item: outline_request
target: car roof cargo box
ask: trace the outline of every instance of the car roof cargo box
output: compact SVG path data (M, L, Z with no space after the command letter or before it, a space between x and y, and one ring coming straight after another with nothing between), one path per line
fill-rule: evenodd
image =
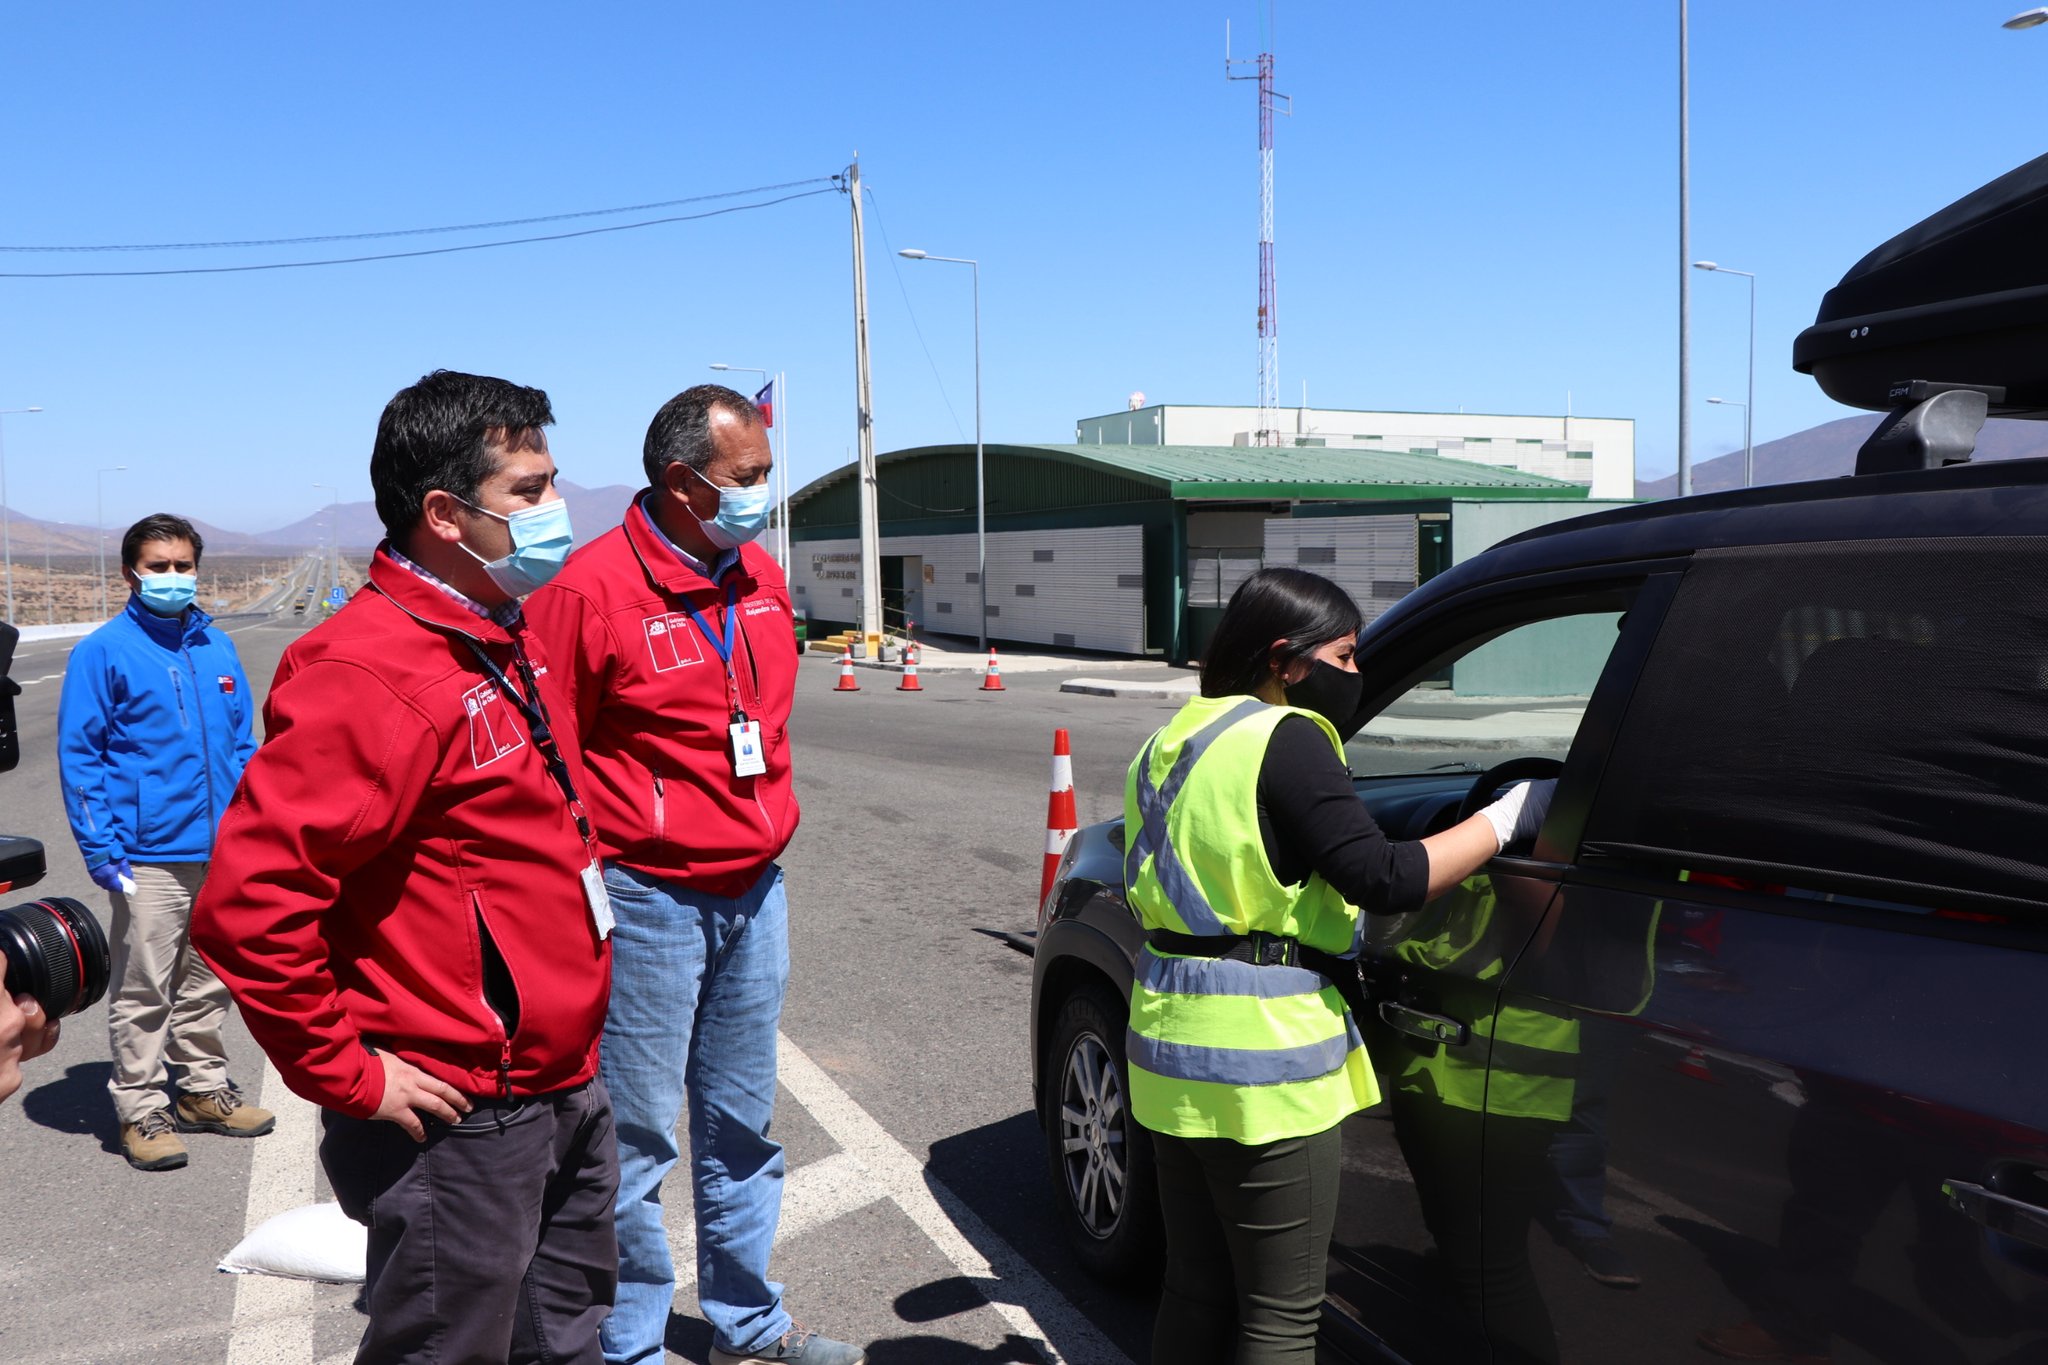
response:
M1812 375L1829 396L1851 406L1887 411L1898 406L1897 385L1915 380L1991 390L1990 416L2048 418L2048 155L2027 163L1955 202L1864 256L1824 298L1813 325L1794 341L1793 368Z

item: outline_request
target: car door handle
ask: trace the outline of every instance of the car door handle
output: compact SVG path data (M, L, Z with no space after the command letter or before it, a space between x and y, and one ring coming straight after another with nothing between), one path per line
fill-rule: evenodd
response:
M1425 1041L1460 1047L1469 1041L1470 1031L1466 1024L1446 1016L1429 1013L1383 999L1378 1006L1378 1014L1382 1021L1399 1032Z
M2048 1248L2048 1208L2003 1195L1977 1184L1952 1180L1943 1182L1942 1192L1956 1210L1994 1231L2037 1247Z

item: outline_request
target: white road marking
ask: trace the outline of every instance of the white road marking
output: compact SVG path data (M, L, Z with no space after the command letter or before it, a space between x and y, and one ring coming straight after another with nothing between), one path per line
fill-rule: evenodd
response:
M61 672L44 675L34 679L22 681L20 685L26 687L53 680L60 679L65 675Z
M898 1207L1019 1335L1032 1342L1050 1365L1076 1360L1091 1365L1131 1365L1131 1361L1029 1264L787 1037L780 1036L778 1078L841 1150L790 1172L785 1187L777 1244L886 1199ZM255 1142L244 1232L278 1213L313 1201L317 1107L288 1092L274 1067L266 1061L260 1101L279 1115L275 1132ZM314 1293L309 1283L259 1275L238 1276L227 1365L313 1365ZM679 1288L696 1283L694 1222L685 1162L675 1198L665 1206ZM320 1361L317 1365L347 1365L354 1348Z
M784 1035L779 1038L779 1079L820 1125L867 1173L1018 1333L1034 1343L1052 1365L1067 1360L1040 1325L1047 1324L1077 1360L1090 1365L1130 1365L1130 1359L951 1191Z
M244 1234L276 1214L310 1203L314 1195L316 1107L287 1090L275 1066L265 1060L260 1102L278 1116L275 1131L254 1141ZM311 1283L265 1275L237 1275L228 1365L307 1365L313 1354L313 1288Z
M775 1241L779 1244L887 1197L868 1177L862 1164L849 1153L842 1151L790 1171L786 1177ZM688 1171L687 1152L677 1168L674 1199L664 1204L664 1218L668 1225L670 1247L679 1291L695 1284L697 1276L695 1232Z

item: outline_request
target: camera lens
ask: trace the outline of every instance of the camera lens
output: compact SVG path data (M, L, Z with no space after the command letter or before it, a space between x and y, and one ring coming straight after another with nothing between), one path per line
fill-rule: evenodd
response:
M98 1002L105 994L110 978L110 950L104 932L89 911L75 899L54 897L0 909L0 953L6 958L5 987L9 995L32 994L51 1019L75 1014Z

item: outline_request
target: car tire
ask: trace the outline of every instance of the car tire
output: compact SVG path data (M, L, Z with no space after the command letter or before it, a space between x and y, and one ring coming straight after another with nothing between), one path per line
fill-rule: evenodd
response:
M1091 1275L1104 1280L1126 1283L1157 1279L1163 1238L1150 1136L1130 1115L1125 1049L1127 1006L1107 988L1087 985L1068 995L1059 1007L1047 1054L1045 1131L1048 1166L1060 1223L1073 1252Z

